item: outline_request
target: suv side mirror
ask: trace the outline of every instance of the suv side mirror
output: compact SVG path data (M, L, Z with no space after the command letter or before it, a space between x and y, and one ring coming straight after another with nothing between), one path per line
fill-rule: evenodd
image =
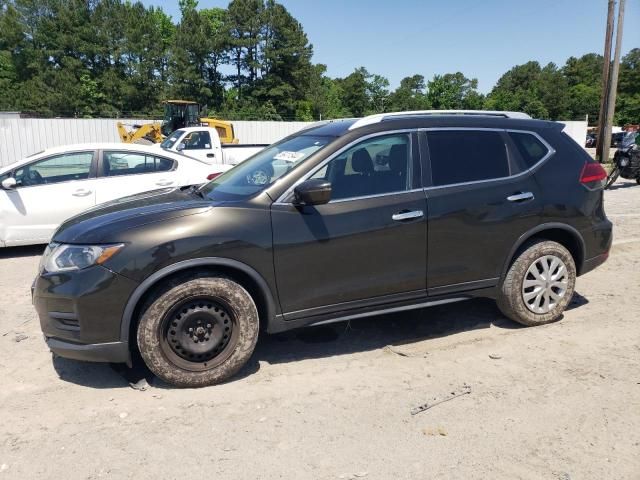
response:
M303 182L294 188L294 204L301 205L319 205L328 203L331 198L332 189L331 182L323 179L310 179Z
M15 189L17 185L17 180L13 177L8 177L2 181L1 185L3 189L10 190Z
M186 147L184 142L182 142L178 144L176 148L177 151L180 152L184 150L185 150Z

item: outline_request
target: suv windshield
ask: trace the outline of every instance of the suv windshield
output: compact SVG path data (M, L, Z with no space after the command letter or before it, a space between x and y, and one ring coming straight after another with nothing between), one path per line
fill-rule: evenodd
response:
M202 187L200 191L211 200L239 200L247 198L261 191L289 172L309 156L325 146L337 137L331 136L324 136L309 134L301 134L301 135L281 141L259 152L247 160Z
M174 132L161 143L161 147L164 149L168 149L172 148L175 143L181 136L184 132L183 130L177 130Z

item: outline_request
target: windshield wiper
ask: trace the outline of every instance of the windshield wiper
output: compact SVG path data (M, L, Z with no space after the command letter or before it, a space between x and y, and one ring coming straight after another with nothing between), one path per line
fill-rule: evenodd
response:
M187 193L191 194L195 194L203 199L207 199L206 198L205 194L201 191L200 190L200 186L198 185L191 185L186 189Z

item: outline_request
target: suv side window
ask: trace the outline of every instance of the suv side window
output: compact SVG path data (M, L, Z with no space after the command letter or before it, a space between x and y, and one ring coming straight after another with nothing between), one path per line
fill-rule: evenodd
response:
M509 176L510 171L506 148L501 133L496 131L470 130L436 130L427 132L428 145L433 185L440 186L468 182L501 178Z
M175 162L172 160L142 153L106 151L103 154L103 168L104 176L115 176L159 172L173 170Z
M73 152L49 157L18 168L15 172L15 178L17 183L17 187L22 187L46 184L52 184L75 180L83 180L89 178L94 152Z
M185 146L184 150L193 150L212 149L212 144L210 135L208 131L204 130L205 131L194 131L187 135L183 142Z
M529 133L521 132L508 132L508 134L513 141L520 155L525 162L528 168L530 168L541 160L549 151L547 147L535 136Z
M371 138L363 141L343 152L314 174L311 178L322 178L330 181L332 185L332 200L337 200L358 197L405 191L410 189L411 181L411 143L409 134L394 134Z

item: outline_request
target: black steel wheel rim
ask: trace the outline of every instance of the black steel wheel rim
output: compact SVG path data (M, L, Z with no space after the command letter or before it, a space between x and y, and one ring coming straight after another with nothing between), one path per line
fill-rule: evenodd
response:
M229 357L237 345L238 332L237 318L232 308L223 300L216 297L202 296L193 297L178 303L165 315L159 327L160 343L161 348L166 357L174 364L186 370L195 371L209 370L219 365Z

